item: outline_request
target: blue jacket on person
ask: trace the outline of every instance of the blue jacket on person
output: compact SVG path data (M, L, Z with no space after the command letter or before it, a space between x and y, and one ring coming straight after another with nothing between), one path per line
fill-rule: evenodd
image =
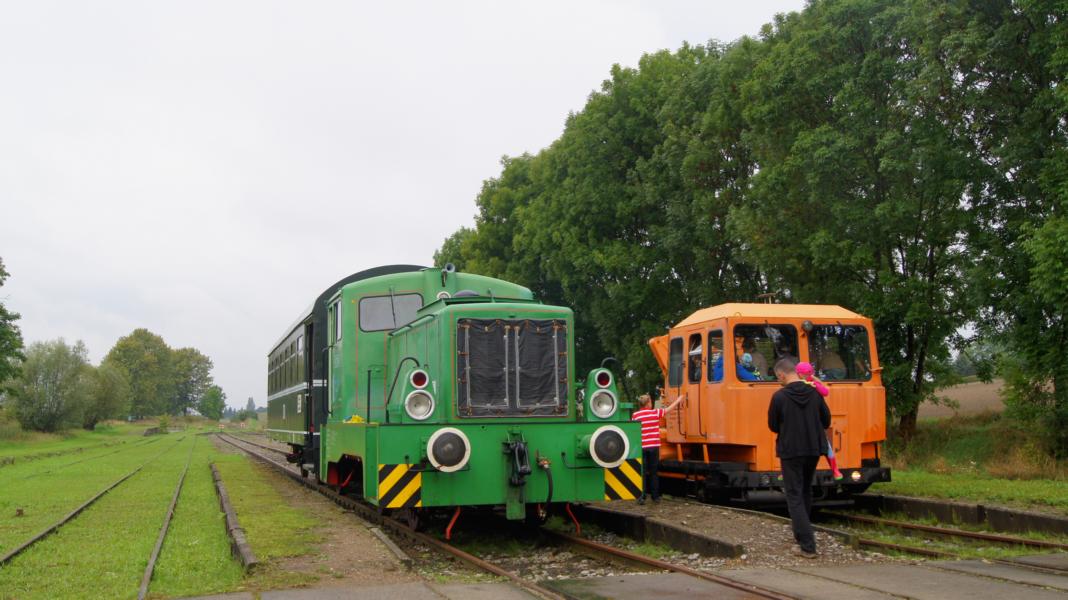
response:
M735 363L736 367L736 373L739 380L744 381L762 381L759 377L743 367L740 363ZM713 365L712 378L712 382L723 381L723 355L721 352L720 355Z

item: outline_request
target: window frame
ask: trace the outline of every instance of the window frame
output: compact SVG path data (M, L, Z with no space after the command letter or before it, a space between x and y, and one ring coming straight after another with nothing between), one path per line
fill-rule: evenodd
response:
M712 352L710 351L712 334L718 334L720 349L719 353L725 361L725 346L723 342L724 338L724 333L722 328L715 329L710 329L706 331L706 357L705 361L706 375L705 379L707 383L719 384L723 383L723 378L716 380L713 379L714 365Z
M684 358L685 354L683 341L685 339L681 336L669 338L668 388L678 388L682 386L684 378L685 361ZM678 368L675 367L675 356L678 355ZM678 378L674 377L677 370ZM677 354L674 347L677 346Z
M873 358L871 338L869 329L866 325L858 323L813 323L813 332L807 332L806 337L809 341L805 344L809 360L818 374L819 370L816 367L816 362L813 356L812 349L812 343L815 338L812 333L818 328L826 327L859 328L863 333L864 342L867 352L866 360L868 368L867 378L852 378L834 379L826 378L823 380L827 383L845 382L843 383L866 383L872 381L875 370ZM845 364L845 358L842 356L841 347L839 347L838 356ZM846 369L848 373L848 365Z
M364 329L363 318L364 310L363 303L368 300L373 300L385 298L387 299L391 298L395 301L400 298L404 298L414 296L419 298L419 306L416 310L416 313L426 305L422 294L413 291L399 293L361 296L357 305L357 327L361 333L371 333L396 330L414 321L415 319L402 324L398 324L394 323L394 327L389 328L369 329Z

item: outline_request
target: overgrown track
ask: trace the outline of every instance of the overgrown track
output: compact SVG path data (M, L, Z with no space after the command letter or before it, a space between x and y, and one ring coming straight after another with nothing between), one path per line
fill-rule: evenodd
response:
M187 474L198 439L195 435L188 454L186 463L177 483L173 496L159 533L156 544L149 558L141 583L138 595L138 600L143 600L147 595L150 582L167 533Z
M329 487L301 477L296 470L248 448L245 444L277 452L280 450L225 434L219 434L220 439L240 450L277 469L296 481L323 494L342 506L352 510L369 522L382 524L395 533L419 543L456 557L482 570L508 579L539 597L556 599L562 597L559 593L541 586L499 566L464 551L452 545L427 535L412 531L407 525L393 519L383 517L375 508L339 494ZM691 569L685 566L658 560L568 534L542 529L548 536L561 543L580 547L612 558L617 561L683 574L773 600L796 600L794 597L725 577Z
M128 446L124 445L112 451L62 464L50 469L38 471L32 473L21 478L21 480L26 480L53 473L73 465L80 464L115 454L120 452L127 451L138 446L146 446L160 439L157 435L133 443Z
M342 507L351 510L366 521L381 525L394 533L439 551L460 559L479 569L507 579L538 597L549 600L564 600L563 596L554 591L532 582L451 545L421 533L413 531L398 521L383 516L374 508L350 498L340 495L328 486L300 476L298 471L248 447L260 445L226 434L218 434L219 439L272 467L294 480L326 496Z
M948 537L956 537L983 541L1001 544L1025 546L1046 549L1068 550L1068 544L982 532L977 532L908 522L847 513L825 512L823 513L836 519L854 522L936 534Z
M1068 550L1068 544L983 532L975 532L952 528L935 526L883 518L830 511L822 511L824 515L839 520L900 530L904 532L917 531L948 537L953 537L1009 546L1019 546L1051 550ZM858 536L857 543L862 547L876 548L942 559L960 559L967 558L960 554L943 550L936 550L925 547L887 542ZM989 561L1034 570L1049 570L1008 558L988 558Z
M244 437L230 436L244 443L269 451L285 455L289 454L287 451L251 441ZM230 435L228 434L222 434L225 435Z
M175 443L147 460L137 467L110 484L60 519L4 555L0 557L0 567L6 563L75 518L87 508L109 492L128 480L142 470L151 463L177 446L185 437L178 439Z

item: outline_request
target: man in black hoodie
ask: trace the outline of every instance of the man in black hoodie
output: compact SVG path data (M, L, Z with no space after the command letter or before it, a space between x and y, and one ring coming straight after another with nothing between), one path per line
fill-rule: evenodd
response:
M825 401L816 389L800 379L796 372L797 361L790 357L779 360L774 367L775 375L783 387L772 396L768 414L768 424L771 431L777 434L776 453L780 460L783 476L784 489L795 538L799 546L794 552L809 559L817 557L815 539L810 520L812 497L811 486L819 457L825 453L827 441L825 431L831 424L831 415Z

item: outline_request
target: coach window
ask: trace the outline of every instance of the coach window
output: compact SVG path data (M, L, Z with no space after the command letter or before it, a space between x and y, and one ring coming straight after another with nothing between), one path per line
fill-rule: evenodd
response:
M418 311L423 305L422 295L409 293L380 296L369 296L362 298L359 303L359 326L361 331L368 332L394 330L415 320Z
M723 341L723 334L721 330L712 330L708 332L708 344L706 376L708 382L722 382Z
M296 344L296 350L298 355L301 355L303 352L303 337L302 335L297 337Z
M689 336L688 349L688 383L699 383L701 379L702 363L702 342L700 333L696 333Z
M681 386L683 378L683 338L673 338L670 340L669 355L669 366L668 383L669 387L677 387Z

